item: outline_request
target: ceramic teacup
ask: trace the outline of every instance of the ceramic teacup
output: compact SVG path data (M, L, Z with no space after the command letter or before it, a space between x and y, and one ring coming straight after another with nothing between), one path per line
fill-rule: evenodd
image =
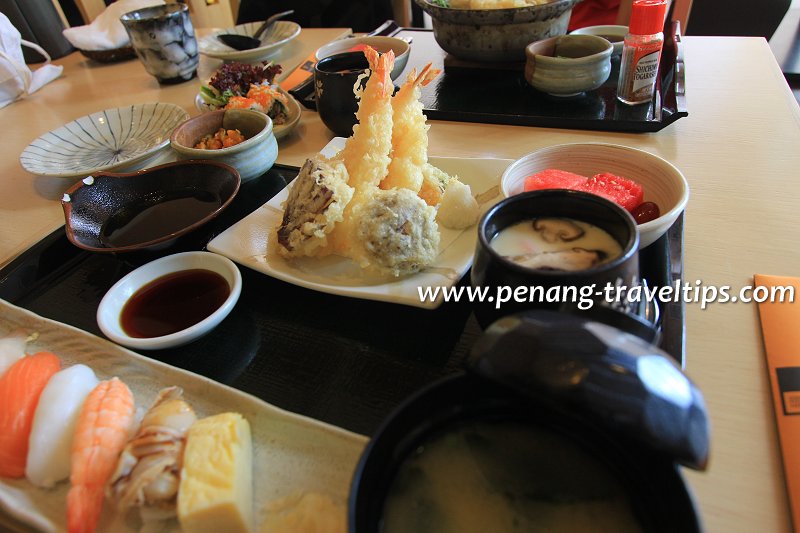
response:
M193 26L189 14L187 5L179 3L172 3L144 8L123 14L120 19L129 36L131 44L148 73L152 75L162 84L172 84L190 80L195 76L199 60L197 43Z

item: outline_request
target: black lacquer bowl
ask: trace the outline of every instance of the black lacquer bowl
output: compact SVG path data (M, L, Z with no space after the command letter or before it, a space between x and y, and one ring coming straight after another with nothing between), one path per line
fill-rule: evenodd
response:
M221 213L232 201L239 190L241 181L238 171L229 165L208 160L188 160L169 163L130 173L96 173L74 184L65 194L62 200L67 238L76 246L93 252L126 252L159 250L167 247L178 238L200 227Z
M706 466L709 444L708 420L702 395L668 355L638 338L602 324L567 315L545 311L533 311L504 318L491 326L473 350L467 371L444 378L409 397L380 427L364 452L355 473L349 504L349 529L351 533L391 532L387 497L415 498L414 529L442 531L455 509L470 507L461 498L471 489L459 480L447 506L435 497L419 497L413 487L417 482L436 488L443 485L439 472L403 466L432 450L431 443L476 424L515 424L534 431L559 444L550 452L538 446L520 447L509 441L491 442L478 435L467 435L471 469L480 471L479 479L499 479L486 464L512 460L512 473L492 494L509 500L514 507L529 498L538 510L547 510L551 528L553 515L572 523L571 513L580 513L583 498L600 521L605 504L616 506L619 500L605 501L603 484L573 480L581 475L561 449L573 448L583 455L580 462L607 473L627 503L625 519L647 532L696 532L702 529L694 501L683 479L678 463L701 470ZM520 480L533 483L535 490L513 495L513 486ZM489 508L488 498L468 511L479 516ZM520 518L519 524L534 529L529 516ZM545 477L552 480L536 487L535 480ZM447 452L452 456L459 452L453 447Z

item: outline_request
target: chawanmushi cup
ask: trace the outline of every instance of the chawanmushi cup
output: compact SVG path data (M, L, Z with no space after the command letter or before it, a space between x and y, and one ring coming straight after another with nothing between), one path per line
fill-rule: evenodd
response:
M471 284L475 287L487 287L486 298L473 301L476 317L483 328L505 315L532 309L540 309L590 312L595 306L606 305L604 287L611 286L633 287L639 283L639 268L638 253L639 233L632 215L616 204L597 195L571 190L543 190L523 193L505 199L486 212L478 223L478 236L471 273ZM490 243L503 230L517 223L542 217L565 218L592 224L607 232L620 244L622 251L618 257L583 270L571 271L529 268L501 255ZM574 287L579 298L539 300L540 293L552 295L566 287ZM588 286L595 287L590 296L580 290ZM511 298L502 303L500 296Z

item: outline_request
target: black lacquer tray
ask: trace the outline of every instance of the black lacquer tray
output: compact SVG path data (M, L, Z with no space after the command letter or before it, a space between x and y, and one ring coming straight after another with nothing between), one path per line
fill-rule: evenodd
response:
M633 106L624 105L616 99L616 89L619 72L620 58L613 58L611 75L601 88L576 97L561 98L548 95L529 86L523 76L524 63L510 65L472 64L454 59L439 47L431 30L412 28L396 28L389 34L412 41L408 65L395 82L401 84L413 67L419 72L428 62L443 71L432 83L422 89L421 101L428 119L469 122L612 131L649 132L659 131L680 118L688 115L685 99L684 66L679 23L671 23L666 34L654 98L650 103ZM289 91L307 107L314 109L313 83Z
M462 362L481 332L468 302L446 303L434 310L329 295L294 286L242 267L243 285L241 297L231 314L210 334L188 345L167 350L139 352L147 356L206 376L256 396L276 406L367 435L408 395L438 378L461 369ZM211 239L266 202L298 174L297 167L276 166L260 178L244 184L235 200L220 216L198 230L179 239L170 249L156 252L117 255L85 252L69 243L62 228L51 234L0 270L0 298L48 318L71 325L102 337L94 316L104 293L120 278L142 264L168 253L203 249ZM642 272L652 287L671 283L680 278L683 228L681 218L665 236L641 252ZM684 324L681 304L662 307L662 347L683 363ZM468 283L468 274L460 283Z

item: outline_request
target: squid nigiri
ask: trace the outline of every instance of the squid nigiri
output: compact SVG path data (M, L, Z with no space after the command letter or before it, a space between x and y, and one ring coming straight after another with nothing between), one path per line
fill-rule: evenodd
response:
M33 355L24 357L12 365L0 379L0 477L18 478L24 476L28 452L29 438L35 412L40 396L50 378L60 369L60 362L57 356L49 352L40 352Z
M134 398L129 388L116 377L109 380L100 382L88 395L81 410L76 426L72 447L70 480L72 484L67 496L67 525L69 533L93 532L97 525L102 509L104 495L104 487L114 471L119 456L127 441L134 419Z
M165 519L176 516L177 496L187 431L197 419L195 412L182 397L182 390L178 387L168 387L160 392L153 405L144 416L136 435L128 443L123 451L107 489L107 495L123 512L133 506L139 507L143 522Z
M71 447L76 423L82 406L87 396L99 383L92 369L85 365L76 364L58 372L52 377L42 392L35 413L29 439L29 444L25 474L29 481L35 485L43 487L50 487L69 476Z
M17 329L10 332L0 339L0 376L2 376L15 362L24 357L27 343L38 335L30 335L25 331L21 329Z

